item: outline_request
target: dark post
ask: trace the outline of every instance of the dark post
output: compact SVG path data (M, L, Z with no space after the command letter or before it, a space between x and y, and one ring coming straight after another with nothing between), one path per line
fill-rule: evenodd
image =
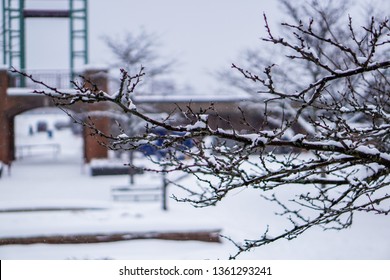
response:
M134 179L135 172L133 164L134 158L133 152L131 149L129 152L129 171L130 181L130 185L134 185L135 182Z
M169 183L168 182L167 178L166 167L164 167L164 170L162 174L162 208L165 212L166 211L168 210L167 203L167 188Z

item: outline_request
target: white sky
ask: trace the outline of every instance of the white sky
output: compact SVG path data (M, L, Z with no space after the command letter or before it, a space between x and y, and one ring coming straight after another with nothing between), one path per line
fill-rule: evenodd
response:
M243 1L221 0L201 0L193 1L173 0L157 1L153 0L139 1L113 0L113 1L91 0L90 9L91 20L95 26L91 25L91 41L101 34L108 34L119 35L127 30L136 31L143 27L148 31L154 32L160 35L161 42L164 47L162 51L166 56L178 58L180 64L177 72L184 83L192 84L197 91L210 91L210 85L216 80L206 77L212 72L223 67L229 68L233 59L237 56L240 50L259 43L263 27L262 13L265 11L274 13L274 8L277 1L270 1L248 0ZM103 47L99 46L91 47L91 62L100 62Z
M262 13L275 14L276 0L267 1L251 0L240 1L236 0L199 0L195 1L169 0L160 1L152 0L135 1L131 0L89 0L89 55L91 64L106 65L110 60L110 54L101 39L101 35L119 36L128 31L136 33L142 28L151 33L156 33L159 37L162 47L161 53L168 57L173 57L179 61L176 76L179 83L192 85L197 93L209 93L212 89L215 79L208 74L224 67L229 68L234 59L238 56L239 51L259 43L264 28ZM69 42L68 33L69 23L67 19L27 19L26 29L27 45L27 68L32 69L67 69L69 64ZM59 0L55 1L26 0L26 5L36 5L36 7L56 7L52 2L57 2L60 8L67 5L68 1Z
M242 50L262 44L260 38L265 35L264 31L263 12L267 14L270 21L276 30L276 22L282 21L277 0L198 0L194 1L174 0L89 0L89 50L90 64L107 65L111 58L110 53L101 39L102 35L121 36L127 31L136 33L142 28L151 33L156 33L159 37L162 46L161 53L169 58L173 57L179 61L175 77L179 84L188 84L192 86L197 94L211 94L217 87L217 81L209 74L224 68L229 69L232 62L236 60ZM32 69L67 69L69 65L69 23L67 19L28 19L26 27L27 45L27 68ZM69 4L67 0L26 0L26 5L36 5L40 7L65 7ZM375 1L389 4L388 0L358 0L365 2Z

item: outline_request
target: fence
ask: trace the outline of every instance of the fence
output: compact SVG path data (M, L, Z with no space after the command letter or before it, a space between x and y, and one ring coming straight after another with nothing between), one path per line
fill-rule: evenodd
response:
M35 80L40 81L48 85L56 88L60 88L64 89L73 88L71 82L75 78L66 70L29 70L25 72L32 76ZM9 76L9 87L27 88L36 89L43 89L44 87L43 85L36 83L25 77L19 74L11 73Z
M16 157L17 159L21 159L27 157L35 156L40 155L52 154L54 158L55 157L60 153L61 148L59 144L53 144L38 144L20 145L16 146Z

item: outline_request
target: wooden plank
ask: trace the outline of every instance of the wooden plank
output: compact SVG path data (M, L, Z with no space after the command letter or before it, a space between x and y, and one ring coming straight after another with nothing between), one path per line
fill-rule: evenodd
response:
M68 211L90 211L107 210L107 208L101 207L70 207L64 206L66 207L30 207L10 208L0 208L0 213L16 213L35 212L47 212Z
M0 246L5 245L24 245L41 243L48 244L76 244L97 243L110 242L134 240L153 239L164 240L187 241L215 242L219 243L221 242L220 235L220 230L205 230L203 231L183 231L161 232L154 231L148 232L131 232L113 233L91 234L56 235L48 236L17 237L0 238Z

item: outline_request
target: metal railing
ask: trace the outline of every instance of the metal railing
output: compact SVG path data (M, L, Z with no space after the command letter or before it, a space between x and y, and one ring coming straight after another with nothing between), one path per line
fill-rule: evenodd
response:
M55 143L51 143L47 144L30 144L20 145L16 146L16 158L19 159L30 157L34 156L51 154L54 158L60 153L61 149L60 145Z
M52 87L65 89L72 88L71 80L74 80L71 74L66 70L26 70L25 72L33 77L35 80L40 81ZM46 87L38 83L34 83L33 81L19 74L11 73L9 75L9 87L25 88L38 89L42 89Z

